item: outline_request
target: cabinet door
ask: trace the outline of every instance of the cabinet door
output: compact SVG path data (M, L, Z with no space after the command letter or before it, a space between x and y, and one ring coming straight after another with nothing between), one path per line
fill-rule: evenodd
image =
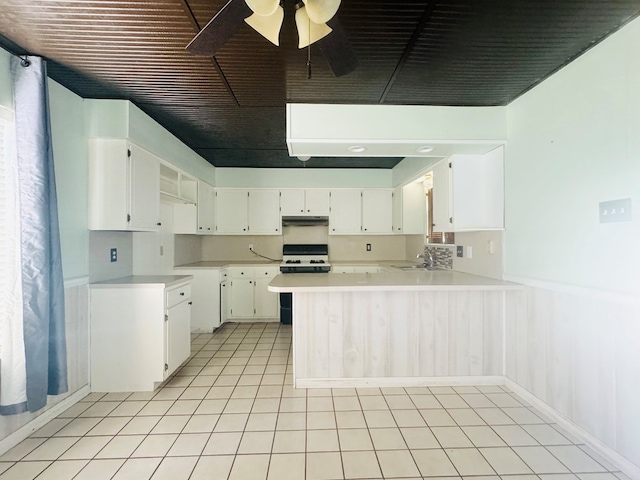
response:
M279 234L281 229L279 206L280 198L279 191L274 189L270 190L257 190L249 192L249 220L248 231L253 234Z
M268 285L273 277L269 278L259 278L255 280L255 293L254 298L255 316L261 318L271 318L278 317L279 314L278 309L278 293L268 291Z
M198 182L198 203L197 207L198 225L198 233L205 234L213 234L215 230L215 191L211 186L203 182Z
M220 282L220 319L221 323L225 322L231 317L230 310L231 300L230 295L231 297L230 281L224 280Z
M361 215L361 190L348 190L331 190L330 195L330 233L335 234L346 234L361 233L362 220Z
M302 215L305 211L305 189L287 189L280 191L280 210L282 215Z
M449 232L453 231L452 215L451 210L451 175L450 160L447 159L435 165L432 172L433 178L433 209L432 207L433 214L432 223L434 232Z
M247 233L248 225L248 191L243 189L230 189L228 190L217 190L215 196L215 211L216 233L222 234L226 233L231 234L238 234Z
M375 234L382 233L384 234L393 232L392 227L392 190L367 189L362 191L362 229L363 233Z
M166 333L166 357L165 378L173 373L190 355L190 306L187 300L172 307L167 310Z
M130 218L129 225L131 229L146 230L157 230L159 225L159 194L160 188L159 181L160 163L158 158L146 151L134 145L130 145L129 172L130 177L129 186L129 195L130 200L129 211Z
M305 213L313 215L325 216L329 215L330 202L328 189L310 189L305 191Z
M407 234L425 234L426 219L426 194L423 182L415 183L406 184L402 189L402 233Z
M235 279L229 281L230 289L230 318L252 318L254 315L254 281L251 279Z
M398 186L393 191L392 213L393 233L403 233L403 209L402 186Z

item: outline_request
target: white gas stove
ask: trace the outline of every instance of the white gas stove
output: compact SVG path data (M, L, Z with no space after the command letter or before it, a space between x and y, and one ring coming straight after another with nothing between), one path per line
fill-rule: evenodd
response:
M285 244L283 247L283 260L280 266L281 273L325 273L330 271L331 267L328 256L328 244Z

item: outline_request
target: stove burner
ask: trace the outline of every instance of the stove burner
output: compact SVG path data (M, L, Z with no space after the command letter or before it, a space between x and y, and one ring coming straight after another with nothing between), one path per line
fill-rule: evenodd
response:
M286 260L286 262L284 263L291 264L300 264L301 262L301 260L297 259L295 260Z
M324 264L325 262L325 261L321 259L319 260L313 259L309 261L311 262L309 263L314 264Z

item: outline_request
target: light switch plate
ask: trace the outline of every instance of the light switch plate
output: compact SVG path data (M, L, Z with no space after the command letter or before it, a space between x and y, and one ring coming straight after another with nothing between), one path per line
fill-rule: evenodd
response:
M462 258L464 255L464 247L462 246L456 246L456 253L457 257Z
M599 222L602 223L625 222L632 220L631 202L631 198L627 198L623 199L601 202L599 204Z

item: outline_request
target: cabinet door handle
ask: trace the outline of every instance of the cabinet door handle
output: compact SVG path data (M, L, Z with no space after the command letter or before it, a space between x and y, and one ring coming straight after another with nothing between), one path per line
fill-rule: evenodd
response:
M161 222L157 222L157 226L161 226L163 224Z
M188 301L188 305L192 305L194 303L190 301L189 303Z
M180 292L180 296L184 296L186 294L184 292Z

